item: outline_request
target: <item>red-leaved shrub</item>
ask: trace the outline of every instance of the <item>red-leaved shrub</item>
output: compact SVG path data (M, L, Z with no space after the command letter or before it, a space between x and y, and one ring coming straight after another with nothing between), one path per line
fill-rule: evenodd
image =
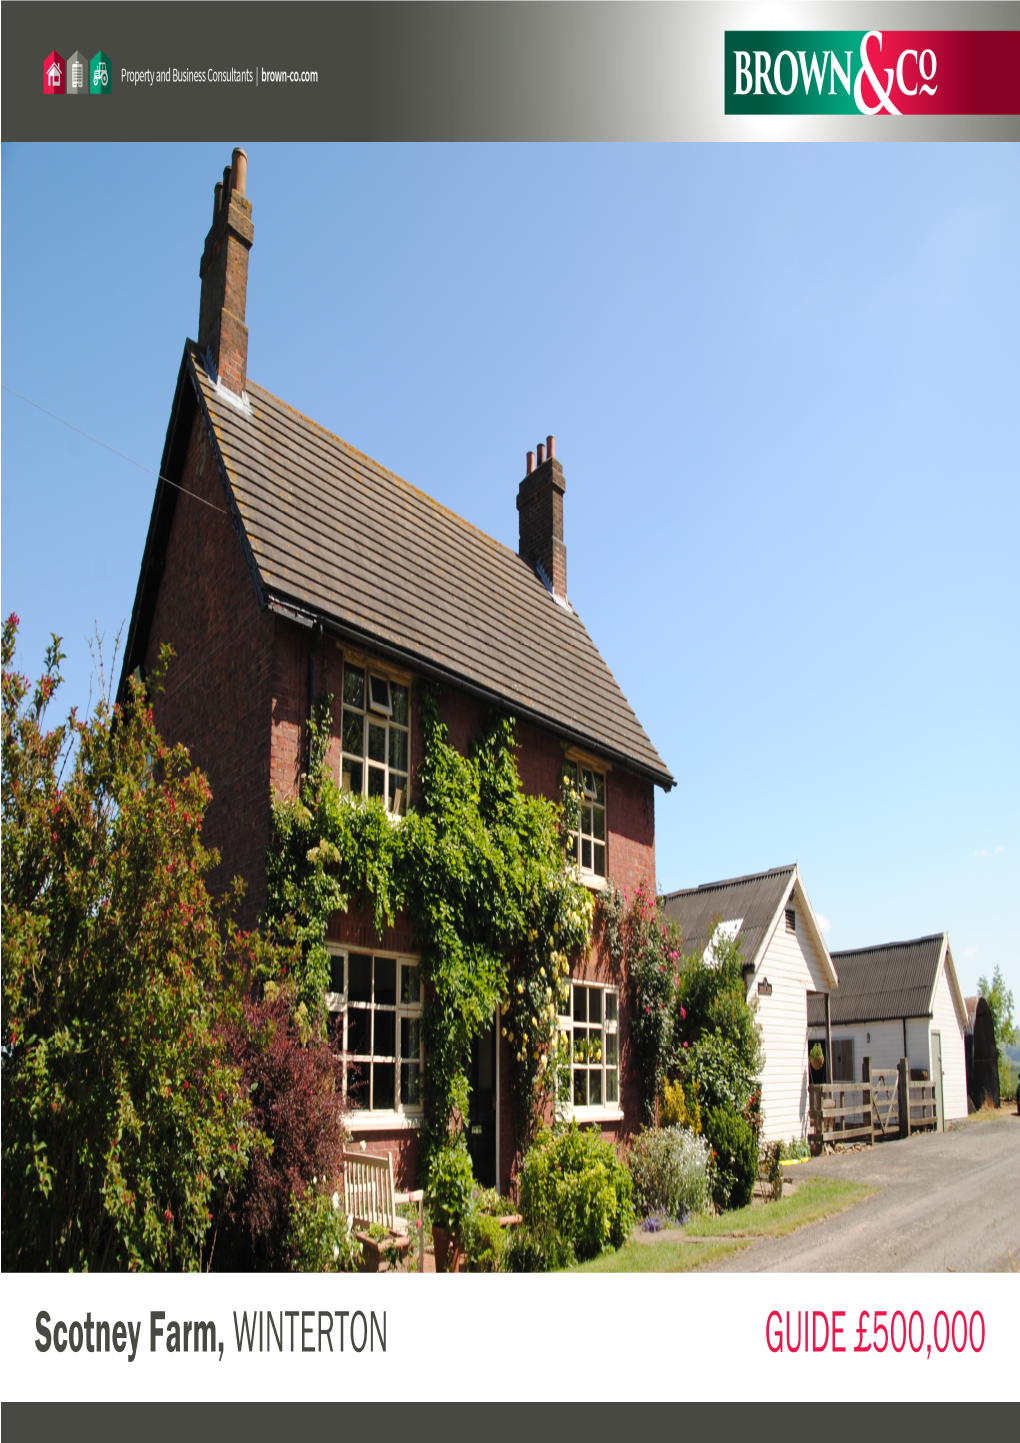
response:
M291 1198L302 1196L314 1177L340 1187L343 1148L350 1135L346 1126L347 1105L342 1094L341 1060L319 1036L305 1041L290 1012L295 999L289 990L272 990L270 999L245 1000L242 1018L228 1027L226 1035L233 1061L241 1068L243 1084L252 1101L251 1124L268 1138L272 1146L254 1149L244 1184L233 1199L213 1253L212 1266L217 1269L283 1269L289 1265L287 1241L291 1226Z

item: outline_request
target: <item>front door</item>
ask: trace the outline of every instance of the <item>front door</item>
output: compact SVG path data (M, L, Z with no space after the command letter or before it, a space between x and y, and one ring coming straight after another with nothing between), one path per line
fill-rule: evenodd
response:
M496 1098L495 1055L496 1034L494 1026L490 1025L473 1040L469 1078L471 1088L468 1125L468 1149L471 1156L476 1179L483 1187L494 1187L496 1176Z
M937 1120L936 1125L937 1130L945 1131L945 1123L943 1093L943 1077L940 1032L931 1032L931 1048L932 1076L935 1093L936 1115Z

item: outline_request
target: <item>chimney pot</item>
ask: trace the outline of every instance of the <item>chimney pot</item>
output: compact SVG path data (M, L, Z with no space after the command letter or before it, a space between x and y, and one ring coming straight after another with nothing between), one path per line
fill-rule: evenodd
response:
M542 443L538 443L537 448L537 465L540 466L545 462L545 448Z
M550 459L555 458L555 437L552 435L547 435L547 454Z
M535 453L532 451L528 451L526 457L526 474L529 475L535 470Z
M223 190L222 182L218 181L214 188L214 223L219 213L222 204Z
M231 187L231 167L224 167L222 183L223 187L224 197L228 201Z
M232 156L231 181L231 190L241 197L245 197L246 185L247 154L241 147L233 149Z

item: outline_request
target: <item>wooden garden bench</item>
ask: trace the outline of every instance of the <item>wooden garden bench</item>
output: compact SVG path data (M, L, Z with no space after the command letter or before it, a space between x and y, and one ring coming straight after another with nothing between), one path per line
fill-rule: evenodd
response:
M410 1244L410 1223L396 1212L398 1204L416 1203L418 1214L418 1248L419 1270L424 1273L424 1232L422 1211L423 1193L420 1189L404 1193L395 1191L391 1155L381 1157L357 1150L343 1151L345 1203L349 1224L362 1243L368 1269L377 1272L380 1252L388 1247L360 1231L376 1226L386 1229L393 1240L388 1246L405 1255Z

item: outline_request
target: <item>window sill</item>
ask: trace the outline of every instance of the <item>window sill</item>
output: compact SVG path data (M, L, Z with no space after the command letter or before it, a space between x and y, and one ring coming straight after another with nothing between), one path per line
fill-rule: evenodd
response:
M422 1115L370 1113L362 1113L352 1112L347 1119L352 1135L356 1137L361 1133L404 1131L418 1131L422 1124Z
M574 879L579 882L590 890L597 892L604 892L608 890L608 879L594 874L581 873L579 869L574 868Z
M623 1111L617 1107L592 1107L579 1107L572 1109L569 1120L582 1124L596 1122L621 1122L625 1119Z

